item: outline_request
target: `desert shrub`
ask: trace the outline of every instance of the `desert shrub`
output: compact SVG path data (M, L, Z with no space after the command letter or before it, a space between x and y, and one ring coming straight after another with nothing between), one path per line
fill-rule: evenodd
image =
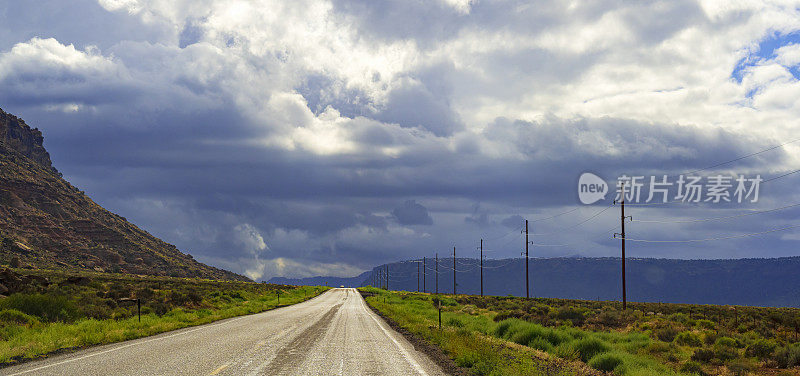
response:
M245 300L245 298L243 295L242 291L237 291L239 290L228 293L228 295L231 299L241 301ZM445 305L444 302L443 305Z
M719 337L715 342L715 346L737 347L737 341L734 339L730 337Z
M572 344L564 343L563 344L556 346L553 351L553 354L561 358L569 360L576 360L580 358L580 354Z
M4 309L0 311L0 326L5 323L11 323L19 325L31 325L35 324L39 322L36 318L32 316L15 309Z
M573 345L582 361L586 362L590 359L599 354L607 352L610 350L610 346L603 341L599 339L592 337L588 337L590 338L585 338L575 341Z
M713 321L705 319L700 319L695 322L696 326L702 329L707 329L711 330L715 329L715 324Z
M515 332L511 337L511 341L523 345L528 345L533 340L537 338L542 338L540 331L536 331L534 328L530 327Z
M541 337L537 337L527 343L529 347L547 352L551 352L554 350L554 346L548 341L545 339Z
M665 353L670 351L670 344L664 342L656 341L652 341L645 349L647 353L654 354Z
M689 317L686 314L682 313L675 313L669 316L670 320L681 323L686 323L689 321Z
M623 363L623 359L620 355L613 353L603 353L595 356L591 358L589 362L589 366L595 369L606 372L612 372Z
M543 332L544 338L554 346L571 341L573 338L571 335L565 332L553 329L548 329Z
M715 354L713 350L705 348L701 348L695 350L691 357L691 361L692 360L705 363L709 362L715 358Z
M760 339L750 345L746 349L745 354L749 356L754 356L763 359L765 359L771 356L777 347L777 343L771 339Z
M160 301L156 301L149 305L152 307L152 311L158 315L161 316L165 315L170 309L169 305L164 302Z
M724 361L734 359L738 357L739 355L736 349L736 341L729 337L720 337L715 343L713 347L715 357L719 359Z
M459 319L455 317L452 317L448 319L445 324L449 326L460 328L462 328L464 327L464 323Z
M478 363L481 359L480 354L476 351L465 351L455 356L455 362L458 366L462 367L469 368L473 366Z
M717 341L718 335L718 334L712 331L705 331L703 337L704 343L708 345L712 345Z
M581 325L585 321L585 317L582 311L569 306L565 306L558 309L556 313L556 318L563 320L569 320L572 324L577 326Z
M702 341L699 335L696 333L688 331L684 331L679 333L675 338L675 342L679 344L684 345L696 347L702 345Z
M735 359L728 363L727 367L733 374L738 376L740 375L744 375L748 374L753 371L756 367L744 359Z
M499 323L495 330L495 333L498 337L505 338L505 335L511 327L514 321L506 319Z
M680 371L684 373L704 376L707 375L703 370L701 365L695 361L688 361L680 366Z
M786 345L788 346L781 347L776 350L773 356L773 360L775 361L779 368L789 368L800 365L800 346L796 345Z
M110 318L112 314L112 309L109 304L89 304L87 305L82 305L81 309L83 316L102 320Z
M655 330L654 333L657 339L666 342L672 342L678 334L678 330L669 325L665 327L661 328Z
M608 309L603 309L596 317L596 322L604 326L611 327L619 327L623 326L626 322L626 318L620 311L616 310Z
M23 294L15 293L0 301L0 309L14 309L29 315L35 316L44 321L52 322L59 321L67 322L76 319L78 315L78 310L75 304L63 296L58 296L39 294Z
M519 310L515 310L511 311L503 311L497 314L493 319L495 322L499 322L510 318L522 318L526 316L526 315L523 311Z

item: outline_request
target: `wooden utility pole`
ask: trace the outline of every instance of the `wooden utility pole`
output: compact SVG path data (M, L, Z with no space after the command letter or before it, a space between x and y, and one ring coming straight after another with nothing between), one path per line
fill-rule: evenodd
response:
M456 289L456 248L454 245L453 254L453 294L455 295L457 290Z
M438 253L435 253L435 294L438 294Z
M528 225L528 221L526 218L525 223L525 235L526 233L525 240L525 270L526 292L526 298L530 298L529 287L529 267L528 263L529 257L529 240Z
M423 272L423 276L422 281L423 279L423 291L424 293L427 292L426 289L426 257L423 257L423 268L422 266Z
M621 240L621 257L622 279L622 307L624 311L627 307L626 284L626 268L625 263L626 259L625 248L625 222L626 218L624 210L625 194L625 182L622 182L621 189L620 201L621 207L621 233L619 233Z
M420 262L418 261L416 262L418 267L417 270L417 292L420 292Z
M480 243L480 295L482 296L484 295L483 290L483 241L481 238Z
M386 268L386 290L389 290L389 265L387 264L385 268Z

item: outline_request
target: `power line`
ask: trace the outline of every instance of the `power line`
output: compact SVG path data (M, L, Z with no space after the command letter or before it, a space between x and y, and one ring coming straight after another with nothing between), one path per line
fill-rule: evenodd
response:
M513 263L514 262L513 258L512 260L500 265L492 266L484 266L484 269L496 269L501 268Z
M780 148L784 146L795 142L800 141L800 139L794 139L796 140L789 141L763 150L742 156L736 158L731 160L703 168L689 172L688 172L683 175L687 175L702 171L708 170L717 167L737 161L750 157L761 154L765 152Z
M503 235L491 238L487 238L484 240L491 241L498 240L506 237L509 235L518 231L521 229L521 225L514 228L508 232Z
M571 242L564 244L547 244L533 243L532 241L531 245L537 246L550 247L557 247L568 246L572 245L577 244L577 241L573 242ZM588 238L593 238L603 234L606 234L619 228L621 227L618 224L610 229L595 233Z
M763 181L762 184L771 181L776 180L780 178L782 178L786 176L800 172L800 169L798 169L782 175L768 179Z
M719 240L723 240L755 236L763 234L781 231L794 228L800 227L800 225L787 226L789 227L778 228L760 232L737 235L724 237L719 237L700 239L678 240L652 240L642 239L622 238L622 239L635 242L658 243L680 243L701 242Z
M737 218L754 215L777 211L793 207L800 206L800 203L797 203L785 206L771 209L758 211L754 211L747 213L736 215L726 216L722 217L708 218L699 219L683 220L636 220L632 219L631 222L650 223L688 223L721 220Z
M529 222L536 222L543 221L551 219L567 214L571 213L580 209L581 208L579 205L578 207L549 217L538 219L532 220Z
M597 212L593 215L582 221L572 226L561 228L556 231L553 231L541 233L531 233L531 235L547 235L564 232L562 231L567 230L573 229L592 220L597 217L604 212L614 206L612 204L608 206Z

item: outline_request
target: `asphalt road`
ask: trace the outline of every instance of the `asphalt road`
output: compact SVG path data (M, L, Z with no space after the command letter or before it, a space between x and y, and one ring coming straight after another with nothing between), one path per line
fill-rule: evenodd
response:
M306 302L258 314L229 319L206 325L170 332L155 336L98 347L2 369L0 375L226 375L444 375L441 369L425 355L414 350L413 346L370 310L355 289L334 289Z

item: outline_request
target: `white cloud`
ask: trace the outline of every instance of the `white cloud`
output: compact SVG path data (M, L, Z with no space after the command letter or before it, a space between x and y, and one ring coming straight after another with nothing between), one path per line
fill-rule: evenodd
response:
M88 133L125 126L153 130L159 148L132 142L112 160L128 169L111 168L81 183L127 175L129 185L169 201L180 201L179 186L205 204L235 196L220 209L197 214L191 203L147 209L154 227L178 226L177 238L194 246L210 242L238 247L227 261L253 278L282 274L304 276L358 271L352 258L340 263L331 261L336 252L363 252L391 259L400 249L416 249L420 238L427 236L438 240L462 226L473 197L507 187L484 187L485 176L534 186L530 171L552 162L577 163L576 154L611 164L631 158L652 163L674 160L695 162L703 147L681 135L691 135L711 143L720 139L770 141L795 138L800 124L800 87L790 68L800 64L799 45L785 46L741 71L741 82L730 76L740 60L755 55L764 37L800 30L800 14L791 3L732 1L678 1L590 3L556 1L531 4L513 1L491 6L470 0L363 2L355 0L243 1L201 0L97 0L105 10L157 31L154 37L100 43L53 36L47 25L31 25L24 40L15 40L0 55L0 103L22 103L57 117L50 129L72 125ZM252 196L271 199L303 194L318 207L335 207L344 198L359 202L332 230L292 218L266 226L246 209ZM434 226L422 235L412 228L381 223L392 209L377 192L399 202L411 199L449 203L430 208ZM776 171L797 165L800 148L792 148L792 157L767 167ZM161 222L156 213L186 211L179 225ZM216 166L214 179L197 178L196 166ZM371 245L389 239L396 247L382 254ZM481 207L509 208L503 196ZM298 208L277 206L271 211L287 216ZM80 173L91 157L70 166ZM359 216L376 221L370 227L353 218ZM305 262L327 252L325 262ZM173 180L186 175L193 183ZM189 243L202 233L204 242ZM207 112L220 116L205 120Z
M82 51L77 49L71 44L65 45L53 38L42 39L34 36L30 41L17 43L10 51L5 52L0 55L0 79L13 75L22 75L27 74L40 76L47 73L50 77L58 78L58 75L73 74L84 76L102 76L106 79L120 79L124 73L116 63L109 57L102 56L96 47L88 46Z
M244 271L245 275L254 280L258 280L262 278L267 261L261 259L262 252L269 249L260 233L256 228L249 224L244 223L239 225L234 228L235 240L246 250L251 253L253 257L248 264L244 265Z

